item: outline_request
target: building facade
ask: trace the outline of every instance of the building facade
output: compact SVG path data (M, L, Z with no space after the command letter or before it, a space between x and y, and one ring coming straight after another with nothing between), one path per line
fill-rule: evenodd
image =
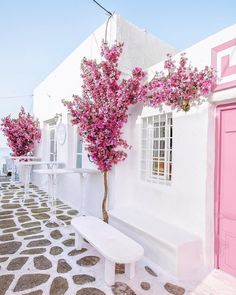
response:
M236 140L234 136L236 128L236 24L208 38L185 50L191 63L200 69L206 65L215 67L219 78L209 101L193 107L188 113L173 111L165 106L162 111L141 105L131 106L129 119L124 129L124 136L132 147L126 160L115 167L109 175L109 196L110 222L140 242L145 247L145 255L154 265L158 265L178 278L200 278L216 266L236 276L236 233L234 229L236 221L236 203L234 199L236 188L234 181L236 174L236 158L234 154ZM79 94L81 85L80 70L80 63L83 57L100 59L100 45L104 35L106 23L86 40L34 90L34 114L40 121L43 134L43 139L36 152L45 160L57 160L64 163L67 168L95 168L87 156L86 152L77 135L76 128L72 126L66 109L60 100L70 98L74 94ZM147 70L150 80L156 71L163 68L162 61L168 53L174 54L175 50L164 42L115 15L109 22L107 36L109 44L116 40L124 42L124 51L120 61L120 68L124 77L128 75L134 66L139 66ZM58 197L80 210L81 184L77 174L58 176ZM100 215L103 192L102 175L96 174L88 177L85 184L86 209L90 214ZM46 183L46 179L37 177L34 181L43 187ZM174 58L179 59L179 53Z

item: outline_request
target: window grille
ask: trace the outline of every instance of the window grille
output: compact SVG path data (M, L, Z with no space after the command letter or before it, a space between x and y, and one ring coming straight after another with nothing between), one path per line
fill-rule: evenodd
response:
M172 149L173 127L172 113L163 114L142 118L142 140L141 163L141 178L146 181L153 182L158 182L158 180L171 180L172 174Z

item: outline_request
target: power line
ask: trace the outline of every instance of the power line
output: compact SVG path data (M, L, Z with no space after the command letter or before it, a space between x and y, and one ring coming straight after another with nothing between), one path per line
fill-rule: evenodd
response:
M107 13L111 16L112 16L112 13L109 11L99 3L95 0L92 0L92 1L105 11Z
M33 97L33 94L29 94L27 95L10 96L3 96L1 97L0 95L0 99L5 99L18 98L29 97Z

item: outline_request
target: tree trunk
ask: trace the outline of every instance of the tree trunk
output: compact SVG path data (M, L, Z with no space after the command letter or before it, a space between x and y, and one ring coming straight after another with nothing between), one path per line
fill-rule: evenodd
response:
M108 172L106 171L103 172L104 184L104 196L102 204L102 209L103 221L107 223L108 223L108 214L107 209L108 193Z

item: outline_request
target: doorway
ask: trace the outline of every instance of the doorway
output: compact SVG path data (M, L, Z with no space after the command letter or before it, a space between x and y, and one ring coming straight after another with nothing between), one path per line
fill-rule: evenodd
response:
M215 199L215 261L216 267L232 275L236 276L236 103L232 104L217 106L216 127L216 148Z

